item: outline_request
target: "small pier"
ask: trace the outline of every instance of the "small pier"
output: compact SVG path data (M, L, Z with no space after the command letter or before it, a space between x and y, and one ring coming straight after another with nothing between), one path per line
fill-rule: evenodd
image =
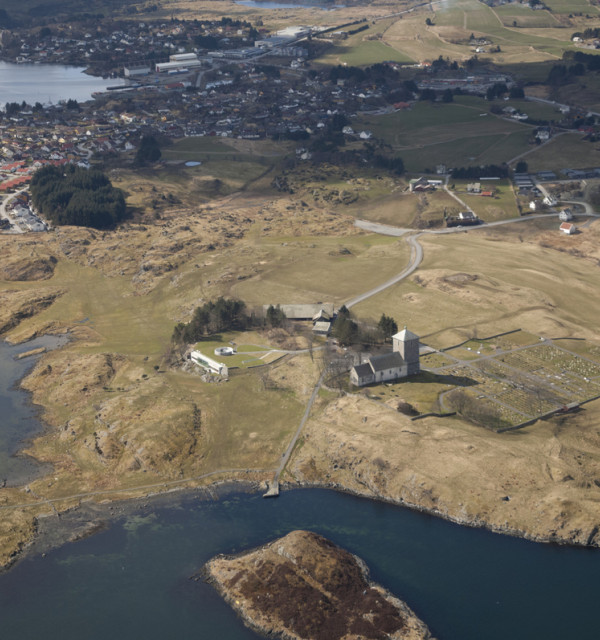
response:
M263 494L262 498L271 498L279 496L279 483L277 478L267 482L267 491Z

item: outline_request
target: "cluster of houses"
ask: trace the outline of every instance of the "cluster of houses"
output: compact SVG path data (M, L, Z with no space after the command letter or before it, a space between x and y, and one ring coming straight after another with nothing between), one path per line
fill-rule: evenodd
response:
M277 305L277 308L284 314L286 319L299 322L308 322L312 323L312 330L315 335L328 336L337 311L333 303L326 303L320 302L313 304L289 304ZM263 305L263 314L267 315L267 310L272 305Z
M63 25L53 24L48 29L15 29L2 33L3 58L16 62L68 63L95 67L109 73L126 65L130 66L150 60L166 60L169 55L183 49L188 49L205 39L220 50L253 45L256 39L267 33L266 29L256 30L248 23L234 20L196 21L174 20L167 22L140 22L105 19L86 22L80 21Z
M375 355L368 355L356 354L357 362L350 370L350 383L357 387L399 380L420 373L420 341L418 336L410 331L406 327L392 337L392 347L391 351ZM317 304L283 305L278 308L288 313L290 319L299 320L312 320L315 328L321 323L327 325L333 316L333 305L320 303ZM229 374L229 367L220 359L235 354L235 347L217 347L214 355L219 357L219 361L199 350L192 350L189 357L192 362L205 371L226 378Z
M95 102L84 103L73 109L64 104L49 105L35 104L4 114L0 110L0 162L24 160L30 163L40 160L67 161L85 164L93 154L122 153L134 150L143 135L150 134L173 138L192 136L218 136L254 139L311 134L326 129L331 118L341 113L347 116L380 107L386 93L396 88L388 82L380 87L372 80L349 83L329 81L326 74L300 76L292 70L278 69L275 75L268 75L263 59L254 61L235 61L203 71L201 81L192 74L184 81L183 76L141 86L129 86L99 95ZM88 53L99 43L119 43L112 56L104 56L108 61L127 53L142 61L152 54L156 43L168 44L164 49L177 65L189 65L200 58L196 53L181 53L199 33L203 37L220 31L231 42L250 37L248 26L238 27L216 23L175 23L166 25L134 24L110 31L112 22L77 34L62 27L51 26L52 35L40 38L38 32L27 37L10 36L18 41L17 51L26 52L28 61L45 59L49 62L69 62L81 46L86 45ZM277 48L268 44L271 40L285 44L302 35L304 27L293 27L260 41L273 53ZM345 134L367 140L371 137L370 131L359 131ZM7 60L16 47L3 46L1 56ZM140 50L130 50L128 43L139 42Z
M530 117L528 115L511 106L507 106L502 109L502 111L505 115L515 120L522 121L526 120Z
M200 91L186 92L167 87L148 87L120 96L117 91L98 97L97 101L80 104L78 109L69 109L65 104L29 106L9 115L0 113L0 162L6 163L24 161L28 166L37 161L67 161L85 164L93 154L122 153L134 150L143 134L151 134L174 138L193 136L217 136L255 139L276 136L284 136L300 132L316 132L326 127L329 120L339 113L350 113L370 108L370 101L381 97L373 87L341 87L336 84L306 78L298 84L298 77L286 76L270 79L260 69L251 67L240 71L214 72L215 80ZM16 173L8 177L13 181L22 176ZM9 187L19 186L15 181Z
M30 179L31 168L25 166L25 162L14 162L0 165L0 192L12 191L21 187L28 183Z
M433 77L422 77L417 83L418 90L431 89L437 91L441 91L459 89L465 93L484 94L490 88L499 83L505 84L509 89L514 83L512 78L506 74L484 73L473 74L465 72L461 74L456 74L450 77L443 77L439 76Z
M16 196L12 197L8 203L4 203L3 209L5 217L0 217L0 230L5 231L21 233L28 232L41 232L48 231L49 227L47 223L38 216L30 207L30 200L28 192L20 191Z

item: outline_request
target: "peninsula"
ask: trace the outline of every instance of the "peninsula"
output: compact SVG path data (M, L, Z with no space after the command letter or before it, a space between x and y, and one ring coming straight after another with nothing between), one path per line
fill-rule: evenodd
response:
M453 8L416 2L376 3L321 13L302 8L267 15L216 2L181 4L206 14L172 13L164 7L99 22L92 15L67 22L19 17L0 33L3 60L38 62L100 61L108 75L139 73L140 85L105 93L82 105L72 100L57 105L8 103L0 114L0 252L0 336L15 344L49 333L70 333L69 344L42 355L23 381L47 428L24 446L26 454L49 466L24 487L0 474L0 566L15 562L37 532L40 517L54 518L86 501L113 501L226 481L332 487L421 509L452 520L538 540L598 547L600 526L600 390L599 289L600 121L596 43L599 20L550 1L553 11L511 3L456 0ZM52 226L27 185L39 171L64 174L73 163L89 178L101 171L125 200L125 216L106 228ZM364 387L351 384L349 369L385 362L396 323L419 335L420 370L412 376L361 377ZM234 300L248 315L230 331L217 312ZM60 209L79 205L64 189L51 194ZM218 5L236 16L211 15ZM214 368L226 364L227 383Z

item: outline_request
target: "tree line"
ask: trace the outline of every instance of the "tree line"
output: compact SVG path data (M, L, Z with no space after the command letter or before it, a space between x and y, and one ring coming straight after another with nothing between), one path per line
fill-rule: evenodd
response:
M242 300L220 297L215 301L209 301L194 310L192 317L188 323L179 323L175 326L172 336L172 342L179 344L194 343L227 331L242 331L252 327L262 326L273 327L285 327L288 321L284 312L279 306L269 305L263 318L262 313L256 314L249 311ZM332 335L343 346L357 343L375 344L389 341L398 330L397 322L390 316L383 314L376 326L354 320L346 306L342 306L338 311L332 326Z
M85 226L100 229L111 227L125 217L126 205L122 190L113 187L108 177L100 170L89 170L69 164L62 166L47 165L36 171L32 178L30 188L33 204L37 211L56 225L66 225Z
M196 308L189 323L179 323L175 326L172 338L173 342L182 344L196 342L215 334L225 331L246 329L252 323L252 317L247 313L245 303L240 300L220 297L215 301L210 301Z
M484 166L473 166L457 168L453 169L451 173L452 178L459 179L477 179L483 177L507 178L509 174L509 169L508 165L486 165Z
M360 322L352 318L350 310L344 305L338 311L337 316L332 326L332 334L338 341L340 345L345 346L357 343L370 344L374 344L389 341L398 330L397 324L393 317L383 314L375 327L367 323Z

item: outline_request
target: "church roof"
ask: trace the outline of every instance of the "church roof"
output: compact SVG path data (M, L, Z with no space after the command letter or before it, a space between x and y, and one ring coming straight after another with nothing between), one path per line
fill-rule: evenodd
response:
M390 353L374 356L369 359L369 363L373 371L373 372L400 367L404 364L404 360L399 352Z
M367 363L360 364L355 366L354 369L356 373L359 378L362 378L368 375L372 375L372 370L370 365L367 361Z
M404 329L393 336L393 340L394 339L402 341L419 340L419 336L418 336L410 331L405 327Z

